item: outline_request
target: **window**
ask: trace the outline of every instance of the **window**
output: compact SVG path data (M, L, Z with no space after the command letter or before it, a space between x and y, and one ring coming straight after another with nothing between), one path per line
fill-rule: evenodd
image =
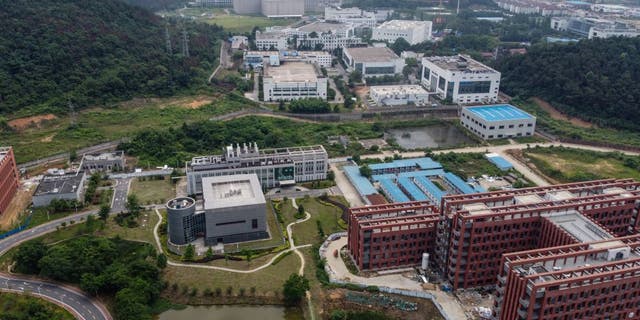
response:
M252 229L257 229L258 227L258 220L256 219L252 219Z
M488 93L490 92L491 82L489 81L462 81L459 83L458 94L471 94Z

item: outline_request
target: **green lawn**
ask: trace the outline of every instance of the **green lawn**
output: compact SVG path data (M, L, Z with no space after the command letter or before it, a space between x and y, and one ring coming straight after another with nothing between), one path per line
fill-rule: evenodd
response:
M502 176L504 173L485 158L483 153L443 153L432 155L432 159L441 163L445 171L450 171L464 179L472 176L477 177L486 174L492 176Z
M12 293L0 292L0 319L28 320L31 319L64 320L71 320L75 319L71 314L63 308L45 300L26 295Z
M121 103L109 108L94 108L82 111L77 114L77 128L70 129L70 118L65 116L46 121L37 126L32 126L23 130L10 132L0 132L0 140L4 144L13 146L17 162L21 163L61 152L74 150L103 142L131 136L138 131L150 128L161 128L176 127L186 123L202 120L206 120L214 116L236 111L248 106L247 104L213 96L192 96L163 99L138 100ZM202 103L199 107L192 107Z
M291 24L297 21L299 19L283 18L270 18L254 16L226 15L218 15L211 19L203 20L210 24L215 24L223 27L227 31L233 33L247 33L252 31L254 27L259 27L263 29L270 26L283 26Z
M561 147L547 148L534 147L530 149L524 150L524 156L530 160L543 174L558 182L562 183L607 178L633 178L640 181L640 157L628 156L618 153L607 153Z
M145 178L132 179L131 184L130 194L135 194L142 205L157 204L161 204L176 196L175 187L170 181L169 177L165 175L164 180L144 180Z
M303 223L297 224L292 227L294 238L296 245L320 243L324 240L319 234L319 225L325 235L325 236L340 231L344 231L340 223L342 212L339 208L315 198L306 198L302 199L297 199L297 204L304 206L304 209L311 214L311 218Z

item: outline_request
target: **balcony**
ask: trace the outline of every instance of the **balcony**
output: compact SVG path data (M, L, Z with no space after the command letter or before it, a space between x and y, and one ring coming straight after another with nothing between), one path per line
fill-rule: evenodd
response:
M506 278L508 277L504 276L498 276L498 280L502 285L506 284Z
M526 299L519 299L519 301L520 305L522 305L526 310L529 307L530 303L530 301Z

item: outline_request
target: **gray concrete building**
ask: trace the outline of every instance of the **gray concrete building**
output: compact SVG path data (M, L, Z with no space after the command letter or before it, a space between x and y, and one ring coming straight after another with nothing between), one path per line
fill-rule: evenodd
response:
M271 17L300 17L304 15L305 4L305 0L261 0L261 11L264 16Z
M208 177L256 173L262 188L270 188L282 185L289 185L301 182L326 179L328 167L328 154L322 145L268 149L259 149L255 143L234 146L230 145L222 149L224 154L196 157L186 164L187 186L188 194L203 194L202 179Z
M244 15L257 14L261 14L261 0L233 0L233 9L236 14Z
M169 242L176 245L185 245L195 240L196 239L196 235L202 233L204 224L204 215L196 215L196 202L193 198L183 197L179 197L168 201L166 205L167 215L167 225Z
M80 171L77 173L69 173L62 175L45 175L40 182L34 193L32 200L34 207L40 207L47 206L55 199L72 200L81 201L84 192L83 188L86 179L86 175L84 171Z
M125 168L126 162L124 154L124 151L114 151L112 152L98 153L88 154L84 154L81 163L81 170L87 170L93 172L95 171L106 172L123 170Z

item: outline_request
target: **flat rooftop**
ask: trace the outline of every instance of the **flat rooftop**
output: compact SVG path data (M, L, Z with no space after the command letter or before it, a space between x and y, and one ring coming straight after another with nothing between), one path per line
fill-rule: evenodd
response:
M367 47L365 48L344 48L345 52L355 60L358 62L388 62L399 58L390 48L386 47Z
M305 25L298 28L298 31L306 32L310 33L312 32L321 33L325 33L337 30L344 29L348 28L347 24L335 22L333 23L329 22L325 22L317 21Z
M227 208L260 204L265 204L266 202L260 183L256 174L242 174L235 175L212 177L202 177L204 205L204 210L213 210Z
M511 105L506 104L502 105L475 106L463 108L476 115L485 121L500 121L519 120L523 120L534 119L533 116Z
M378 95L386 95L407 94L412 94L416 95L421 94L429 94L422 86L418 85L392 85L390 86L373 86L369 87L371 93Z
M427 57L423 58L423 61L428 61L445 70L460 72L479 73L497 73L499 72L477 61L466 55L458 55L456 56L437 56Z
M564 230L581 243L600 241L614 238L614 236L604 229L575 210L571 210L564 213L555 213L549 216L544 216L550 221L560 228Z
M79 173L70 173L62 175L45 175L40 182L33 196L37 196L49 194L62 194L75 193L78 189L82 187L81 183L84 176L84 172Z
M299 62L288 62L276 67L269 66L265 67L265 77L269 77L278 82L317 82L318 77L315 69L313 65L309 63Z
M85 154L84 157L85 160L93 161L106 160L121 160L124 156L124 152L122 151L116 151L112 152L99 153L89 154Z
M384 28L404 30L411 29L431 24L431 22L429 21L424 21L404 20L391 20L385 22L376 28Z

